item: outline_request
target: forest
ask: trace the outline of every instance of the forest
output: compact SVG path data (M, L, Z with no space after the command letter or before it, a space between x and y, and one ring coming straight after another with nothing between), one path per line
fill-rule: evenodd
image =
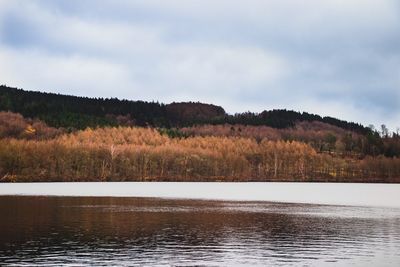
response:
M127 100L80 97L23 90L2 85L0 85L0 111L10 111L21 114L28 118L37 118L53 127L61 127L72 130L77 129L84 129L88 127L109 126L143 126L162 127L166 128L191 126L201 124L211 124L215 125L230 124L241 124L257 126L269 126L275 128L286 128L293 127L298 121L318 121L363 134L369 133L370 129L357 123L349 122L330 117L322 117L318 115L287 110L266 110L260 113L247 112L234 114L227 114L223 108L215 105L195 102L163 104L156 102L135 101Z
M349 157L340 157L318 152L310 145L296 141L269 140L264 139L259 142L252 138L234 137L197 136L185 138L173 138L159 133L156 129L133 127L110 127L106 128L88 129L60 135L54 138L38 140L16 139L0 139L0 173L3 182L26 181L318 181L341 182L400 182L400 159L381 156L375 157L367 156L361 159Z
M195 102L164 104L153 102L78 97L28 91L2 86L0 90L0 182L54 181L278 181L361 182L400 183L400 136L398 132L392 133L383 124L379 129L328 117L285 110L264 111L258 114L250 112L232 115L227 114L222 107Z

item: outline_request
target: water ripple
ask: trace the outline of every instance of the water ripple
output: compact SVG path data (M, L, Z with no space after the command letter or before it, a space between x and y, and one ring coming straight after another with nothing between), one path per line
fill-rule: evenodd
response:
M0 262L2 266L58 266L62 265L77 266L266 266L400 266L400 210L393 208L382 208L289 204L258 202L230 202L128 198L119 198L7 197L0 197L0 226L2 230L0 237Z

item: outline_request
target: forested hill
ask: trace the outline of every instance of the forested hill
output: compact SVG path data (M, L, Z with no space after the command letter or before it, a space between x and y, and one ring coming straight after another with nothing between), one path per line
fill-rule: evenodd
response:
M150 126L167 128L188 126L196 124L235 124L261 126L268 126L281 129L294 126L296 122L307 121L319 121L362 134L367 134L370 130L360 124L345 121L329 117L323 117L305 112L302 113L288 110L274 110L257 113L248 112L231 115L227 114L222 107L215 105L191 102L166 104L155 102L135 101L127 100L81 97L23 90L2 85L0 89L0 111L10 111L19 113L28 118L38 118L46 122L49 126L73 129L83 129L89 127L127 125Z
M165 104L153 102L81 97L28 91L0 85L0 182L65 181L302 181L335 182L371 182L400 183L400 133L390 133L383 124L381 133L358 124L312 114L285 110L274 110L257 113L246 112L230 115L220 106L193 102Z

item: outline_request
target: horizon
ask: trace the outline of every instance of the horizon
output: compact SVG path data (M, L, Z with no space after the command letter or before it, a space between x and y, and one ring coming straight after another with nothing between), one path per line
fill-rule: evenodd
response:
M98 1L14 1L0 0L0 83L36 91L80 96L155 101L163 103L197 101L222 106L229 115L247 111L258 112L276 109L295 110L357 122L365 126L385 124L393 133L400 125L400 48L399 44L400 18L400 4L394 0L310 1L305 2L277 1L221 1L217 3L210 1Z

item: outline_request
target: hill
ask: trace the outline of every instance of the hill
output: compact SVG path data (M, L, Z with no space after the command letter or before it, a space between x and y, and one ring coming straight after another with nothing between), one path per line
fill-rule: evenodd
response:
M396 133L390 134L383 128L382 133L355 123L318 115L287 110L273 110L257 113L247 112L228 115L222 107L210 104L191 102L165 104L153 102L81 97L29 91L0 85L0 181L163 181L299 181L352 182L400 182L400 135Z
M28 118L39 118L50 126L74 129L84 129L88 127L131 125L161 127L165 128L191 126L197 124L238 124L258 126L262 125L280 129L293 127L298 122L306 121L310 122L317 121L332 125L361 134L366 134L371 130L359 124L330 117L323 117L305 112L298 112L284 109L265 111L258 113L247 112L231 115L226 113L222 107L214 105L195 102L165 104L154 102L123 100L116 99L92 98L31 91L27 91L2 85L0 89L0 111L10 111L19 113Z

